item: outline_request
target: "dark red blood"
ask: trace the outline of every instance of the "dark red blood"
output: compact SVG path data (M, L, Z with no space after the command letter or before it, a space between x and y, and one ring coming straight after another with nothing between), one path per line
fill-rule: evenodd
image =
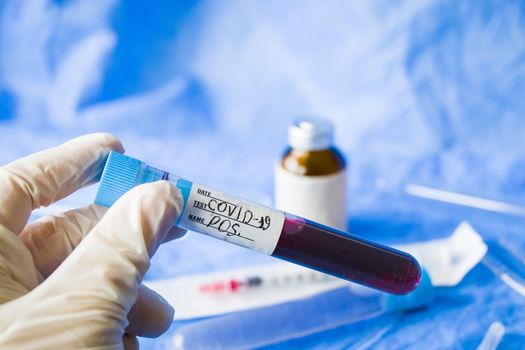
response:
M344 279L394 294L407 294L416 288L421 278L421 272L418 262L411 256L403 252L365 240L357 236L330 228L308 220L287 214L279 240L272 256L295 263Z

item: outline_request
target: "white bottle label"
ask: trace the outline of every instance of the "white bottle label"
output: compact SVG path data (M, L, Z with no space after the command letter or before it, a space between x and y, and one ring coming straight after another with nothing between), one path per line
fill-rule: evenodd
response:
M193 183L179 226L191 230L207 234L212 236L268 255L272 254L276 246L281 233L284 222L284 213L267 207L244 200L198 184Z
M278 209L315 221L319 223L345 231L347 230L346 204L346 173L344 170L331 175L319 176L302 176L294 174L286 170L279 165L275 166L275 204Z

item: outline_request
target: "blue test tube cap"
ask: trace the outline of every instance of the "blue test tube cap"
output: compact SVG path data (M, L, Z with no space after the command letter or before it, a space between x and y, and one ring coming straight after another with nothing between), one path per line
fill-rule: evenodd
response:
M95 199L95 203L102 206L109 207L123 195L135 186L141 169L142 163L140 160L112 151L109 155L102 174L98 191Z

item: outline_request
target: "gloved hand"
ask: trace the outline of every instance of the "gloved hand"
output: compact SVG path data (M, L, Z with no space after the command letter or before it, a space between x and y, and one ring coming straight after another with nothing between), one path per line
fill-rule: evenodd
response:
M139 186L127 193L108 210L93 204L52 217L46 217L27 225L32 210L48 205L97 180L109 151L124 152L120 142L111 135L95 134L75 139L58 147L28 156L0 168L0 348L21 349L138 348L137 336L156 336L162 334L171 324L174 311L163 298L139 283L149 266L149 260L162 242L183 235L185 230L171 228L182 209L181 193L171 184L164 181Z

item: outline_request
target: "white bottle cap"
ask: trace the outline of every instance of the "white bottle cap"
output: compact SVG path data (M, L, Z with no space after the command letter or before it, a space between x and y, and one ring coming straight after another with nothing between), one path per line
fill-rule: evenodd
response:
M304 117L296 120L288 129L288 141L290 146L295 149L306 151L310 151L327 149L333 145L333 127L332 123L325 119L309 117Z

